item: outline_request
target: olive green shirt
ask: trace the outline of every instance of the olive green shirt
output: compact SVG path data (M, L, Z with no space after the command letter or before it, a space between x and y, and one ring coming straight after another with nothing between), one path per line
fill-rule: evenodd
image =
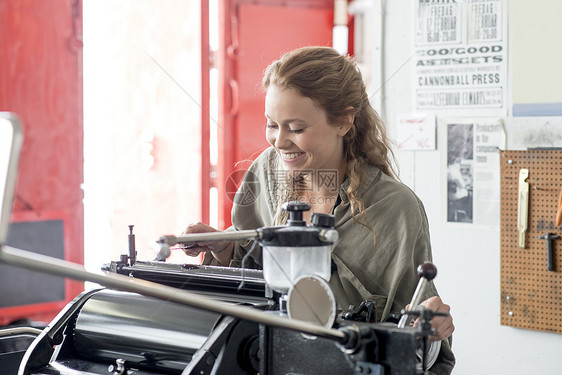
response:
M428 223L422 202L407 186L386 175L374 166L365 166L365 179L358 191L358 196L363 202L369 227L362 225L352 218L350 205L346 192L350 180L345 180L339 190L341 201L334 209L335 227L339 234L339 238L332 251L332 258L337 268L332 274L329 283L338 304L338 309L347 309L351 305L358 305L363 301L374 301L377 308L377 321L384 321L390 313L398 313L410 302L418 282L417 268L421 263L432 260ZM277 177L278 156L272 147L262 153L251 166L235 197L232 212L232 227L228 230L243 230L275 225L274 220L281 194ZM429 373L450 374L455 362L449 340L443 340L440 357ZM235 243L233 258L230 265L240 267L243 258L250 249L252 243ZM262 261L261 248L252 250L251 259L245 261L244 267L261 268ZM422 300L438 294L431 281ZM364 223L363 216L358 215L357 220Z

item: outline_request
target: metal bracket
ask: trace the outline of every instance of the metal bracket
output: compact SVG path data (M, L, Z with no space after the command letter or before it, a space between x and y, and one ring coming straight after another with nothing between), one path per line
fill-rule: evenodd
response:
M384 369L383 365L366 362L362 362L358 361L357 363L356 361L355 374L358 375L362 374L377 375L384 375Z
M124 374L126 370L125 365L125 360L120 358L118 358L117 360L116 358L116 363L114 366L113 364L108 367L108 372L113 374L111 375L122 375Z

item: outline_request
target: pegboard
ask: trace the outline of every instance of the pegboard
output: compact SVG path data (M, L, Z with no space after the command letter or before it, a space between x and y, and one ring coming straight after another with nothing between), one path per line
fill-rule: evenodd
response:
M555 225L562 184L562 150L528 150L526 151L500 151L501 189L501 325L535 330L562 333L562 238L552 241L552 271L547 270L547 240L538 238L549 233L562 237L562 228ZM529 189L528 200L528 217L524 248L519 247L518 214L519 190L519 173L522 168L529 169L529 175L527 179Z

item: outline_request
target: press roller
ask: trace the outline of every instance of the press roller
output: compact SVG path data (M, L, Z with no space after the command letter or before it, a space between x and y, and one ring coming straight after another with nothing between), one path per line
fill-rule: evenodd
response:
M121 358L133 365L183 370L191 360L193 355L203 344L220 318L220 315L187 306L159 301L152 298L147 298L137 294L102 290L89 298L77 316L74 332L74 349L82 356L95 361L115 362L115 358Z

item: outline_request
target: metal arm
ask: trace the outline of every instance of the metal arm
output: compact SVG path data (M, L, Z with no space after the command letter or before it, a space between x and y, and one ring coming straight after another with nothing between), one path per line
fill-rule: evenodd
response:
M301 321L273 315L248 307L230 304L182 290L139 279L133 279L129 277L117 274L102 275L87 271L80 265L35 253L14 248L5 245L0 252L0 261L9 264L53 275L67 277L78 280L88 281L119 290L133 292L203 309L221 314L232 316L257 323L296 331L337 341L343 345L351 345L353 340L351 332L327 328Z
M166 260L170 255L170 247L180 243L189 246L201 242L229 241L246 240L256 239L260 238L260 232L257 230L243 230L241 231L217 232L194 233L177 236L173 235L167 235L161 236L157 242L159 249L155 260L160 261Z

